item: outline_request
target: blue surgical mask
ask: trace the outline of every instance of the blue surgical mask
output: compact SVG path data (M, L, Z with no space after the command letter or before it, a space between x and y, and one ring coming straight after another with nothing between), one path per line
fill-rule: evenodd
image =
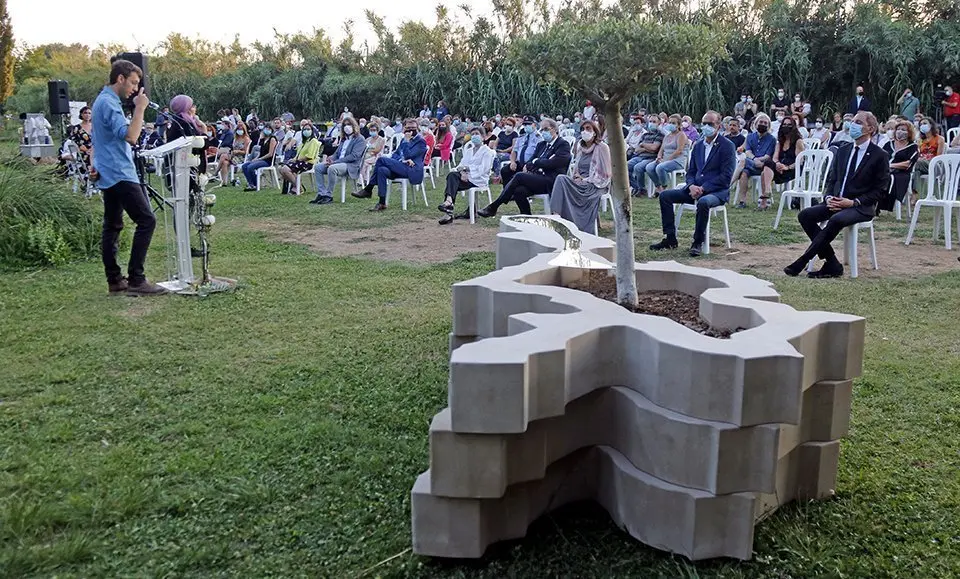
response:
M546 141L551 141L553 140L553 136L551 131L547 130L541 130L540 134L542 139Z
M921 133L925 134L929 133L931 128L929 124L925 123L921 124L919 128Z
M471 135L470 141L474 146L478 146L482 144L482 139L480 135Z
M850 123L849 128L849 133L852 138L856 140L860 138L863 134L863 129L861 125L854 123Z
M673 133L677 129L676 125L671 123L666 124L662 126L662 131L666 134L668 135Z
M265 136L269 136L273 133L272 129L266 128L263 129L263 133Z
M657 124L653 122L648 122L647 125L646 124L648 130L653 131L657 129Z
M849 121L844 121L843 124L843 128L845 131L849 131L852 123Z
M716 129L713 125L705 124L702 128L702 133L705 138L712 138L716 133Z
M312 137L313 132L309 129L306 129L302 131L302 135L304 138L308 138Z
M523 128L524 132L528 134L532 134L535 130L533 126L531 125L524 125Z

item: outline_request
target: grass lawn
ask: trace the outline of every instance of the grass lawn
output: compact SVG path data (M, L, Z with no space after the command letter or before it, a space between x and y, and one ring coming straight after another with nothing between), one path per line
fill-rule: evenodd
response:
M479 562L429 560L410 555L409 489L428 464L427 428L431 417L445 405L451 283L491 271L493 253L469 253L450 263L416 266L366 259L324 256L248 226L254 222L343 229L375 228L438 215L432 206L370 215L361 201L315 207L298 198L220 190L214 241L214 274L241 278L241 291L202 299L108 297L97 259L54 269L0 272L0 572L1 576L468 577L960 577L960 325L960 275L956 271L918 278L846 279L817 283L804 279L773 278L785 302L799 309L829 309L868 317L864 376L856 382L851 433L843 443L836 500L788 506L757 527L755 558L748 562L717 561L694 564L641 545L614 526L603 511L591 505L573 505L536 521L526 539L497 545ZM771 213L729 211L738 244L778 245L803 239L792 214L777 233L770 230ZM653 202L637 200L638 249L652 241L660 219ZM159 229L147 266L152 278L162 278L163 234ZM878 227L882 234L903 235L903 224ZM446 243L456 243L459 223L449 228ZM945 250L919 245L916 252Z

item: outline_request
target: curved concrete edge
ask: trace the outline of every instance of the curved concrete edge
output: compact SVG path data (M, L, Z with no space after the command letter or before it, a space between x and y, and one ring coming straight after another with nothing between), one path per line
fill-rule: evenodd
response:
M695 418L744 426L771 423L796 423L799 419L803 358L789 343L773 341L744 348L727 340L715 340L690 331L668 319L655 316L602 315L595 311L552 316L524 314L515 316L515 323L537 327L516 335L464 344L452 352L448 393L454 431L466 433L515 433L525 431L529 421L561 415L567 403L596 389L608 386L625 386L637 391L660 407ZM744 398L744 384L758 384L755 397Z
M751 558L756 500L752 494L741 493L718 496L665 483L638 470L617 451L609 447L600 446L576 452L551 465L543 479L511 486L503 497L494 499L450 498L432 495L429 470L419 476L411 493L413 550L416 554L441 557L480 558L491 543L524 536L529 525L539 516L570 502L591 499L603 506L617 525L639 540L653 547L681 554L692 560L716 557L732 557L745 560Z
M555 231L534 223L526 223L512 220L510 216L500 217L500 232L497 236L496 257L497 269L523 264L537 255L562 251L565 246L564 239ZM557 222L567 226L572 234L580 239L580 252L594 254L610 262L615 261L615 243L610 240L582 232L571 222L556 216L537 216L537 219Z
M451 410L445 409L435 416L430 427L431 486L433 494L448 497L496 498L502 496L510 485L542 478L550 464L583 447L608 446L619 451L639 470L666 482L715 494L727 494L744 491L775 492L775 468L778 456L780 428L774 424L739 429L731 424L698 420L658 407L638 393L623 387L602 388L568 404L562 416L532 422L525 433L504 435L457 433L451 428Z

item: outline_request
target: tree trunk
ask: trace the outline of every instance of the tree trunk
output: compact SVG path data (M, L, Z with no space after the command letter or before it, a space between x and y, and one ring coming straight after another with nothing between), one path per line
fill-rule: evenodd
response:
M622 130L623 119L621 114L619 101L609 101L604 108L608 143L611 156L611 180L610 187L616 231L615 239L616 247L616 266L617 302L622 305L636 306L638 301L635 273L635 257L632 224L632 209L626 155L626 145Z

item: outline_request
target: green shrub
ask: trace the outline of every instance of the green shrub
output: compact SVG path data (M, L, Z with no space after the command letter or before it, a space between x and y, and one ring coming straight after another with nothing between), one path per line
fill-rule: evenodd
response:
M35 166L17 157L0 157L0 266L17 267L43 265L61 265L73 259L86 258L96 255L99 249L99 200L85 200L81 195L72 193L66 183L54 174L53 168L46 166Z

